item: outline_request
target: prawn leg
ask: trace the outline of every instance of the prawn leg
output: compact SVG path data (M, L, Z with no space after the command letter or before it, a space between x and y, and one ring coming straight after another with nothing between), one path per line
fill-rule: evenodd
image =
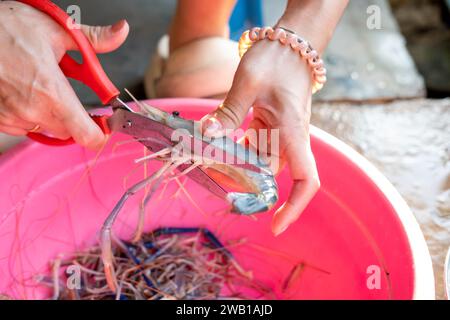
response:
M161 177L159 177L150 190L148 196L147 194L142 202L141 202L139 210L139 216L138 223L135 234L132 241L134 243L138 242L141 238L143 232L145 220L145 209L148 203L152 197L154 193L158 188L163 180L161 175ZM186 160L180 160L182 161L175 162L166 170L164 171L169 173L171 172L177 167L185 161Z
M148 203L152 197L154 193L158 188L162 181L160 177L153 185L150 190L148 194L141 203L139 207L139 219L135 234L133 238L132 242L135 243L139 242L142 236L145 220L145 209Z
M171 166L172 162L167 162L156 172L147 178L137 183L128 189L123 195L105 221L102 227L100 239L101 255L105 273L107 283L110 289L114 292L116 292L117 287L113 262L112 245L111 234L113 225L122 208L129 197L133 195L146 186L163 175Z

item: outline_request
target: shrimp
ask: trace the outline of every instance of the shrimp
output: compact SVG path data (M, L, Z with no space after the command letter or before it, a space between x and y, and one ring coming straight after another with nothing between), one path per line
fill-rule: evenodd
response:
M231 212L247 215L268 210L278 201L278 189L273 175L268 164L258 157L255 153L227 137L211 139L202 136L199 131L199 123L181 118L177 112L170 114L161 110L138 101L128 92L141 109L141 114L162 125L159 139L148 139L141 142L149 148L153 153L135 161L139 162L153 160L158 160L164 162L163 166L153 174L129 188L115 206L103 224L100 237L100 245L102 252L102 259L107 283L112 292L117 292L118 287L114 269L111 235L113 225L123 206L128 198L147 186L150 186L150 190L143 202L145 206L162 181L173 179L173 171L177 169L182 172L177 176L188 174L198 166L207 173L213 180L218 181L228 180L233 185L240 186L240 191L228 192L226 198L231 206ZM211 161L203 162L202 156L194 152L179 155L178 145L174 145L171 136L164 136L164 130L168 127L175 130L183 129L191 140L195 136L203 144L213 145L216 149L222 149L225 153L234 155L234 159L250 162L261 169L257 172L220 161ZM137 230L142 230L143 226L139 225ZM144 223L142 216L139 223ZM168 177L171 173L172 177Z
M263 212L271 209L278 199L278 188L272 172L269 165L261 158L256 155L256 153L226 137L211 139L202 135L197 131L200 126L198 123L179 117L178 113L170 114L142 102L135 100L141 108L146 116L154 120L162 123L174 129L184 129L188 131L190 136L203 139L201 140L225 151L223 153L233 153L234 157L239 161L247 161L258 166L260 173L254 171L226 163L215 161L202 164L198 155L194 153L191 159L186 159L186 161L191 160L192 164L190 168L184 171L188 172L198 165L203 169L211 176L219 181L228 180L234 186L241 186L239 188L250 192L228 192L227 199L232 206L231 211L235 213L247 215L259 212ZM167 148L158 152L167 153Z

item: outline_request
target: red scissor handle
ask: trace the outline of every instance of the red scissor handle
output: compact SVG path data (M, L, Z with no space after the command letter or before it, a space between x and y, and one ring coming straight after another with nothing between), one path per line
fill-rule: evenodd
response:
M31 6L40 11L48 15L69 33L77 45L83 60L81 64L76 61L66 53L63 57L59 64L60 68L67 77L80 81L91 88L96 94L104 105L109 103L119 96L120 92L111 81L106 74L103 69L90 42L80 29L74 27L76 25L74 20L63 10L49 0L18 0L18 1ZM50 145L66 145L74 143L73 139L63 140L53 138L37 133L28 133L28 137L39 142ZM100 120L100 116L93 117L104 133L110 133L109 129L104 119Z
M35 132L30 132L26 135L31 139L42 144L53 146L63 146L70 145L76 142L71 138L64 140L47 136L47 135ZM104 134L110 134L111 131L107 123L107 116L101 115L90 115L94 122L100 127Z

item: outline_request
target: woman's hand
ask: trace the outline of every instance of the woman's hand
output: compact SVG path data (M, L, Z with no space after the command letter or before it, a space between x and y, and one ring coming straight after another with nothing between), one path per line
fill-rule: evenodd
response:
M72 136L78 144L92 148L97 148L104 142L104 136L100 129L90 118L84 109L58 64L67 50L77 50L76 46L68 33L48 16L26 5L13 1L0 2L0 82L0 131L12 135L23 135L38 125L42 130L58 138L65 139ZM82 31L88 38L96 51L100 53L113 51L118 48L125 40L128 34L129 28L126 21L120 21L113 26L101 27L81 26Z
M232 87L221 107L203 119L203 126L204 134L210 136L223 134L223 129L236 129L240 127L246 116L251 106L253 106L253 118L249 127L257 131L263 129L279 129L279 148L273 152L274 145L267 149L271 152L272 164L276 163L279 156L280 169L287 162L293 181L293 185L288 200L276 211L272 224L272 230L275 235L282 233L288 226L296 220L318 190L320 185L317 169L310 145L309 130L312 88L310 71L308 65L290 48L271 41L259 41L245 54L236 72Z
M320 187L318 174L314 158L311 151L309 135L312 83L309 67L293 50L274 41L264 40L256 43L245 53L236 72L232 87L221 107L204 118L204 135L212 135L224 128L236 129L241 125L251 106L254 108L253 117L250 127L256 129L279 129L279 153L271 155L272 160L278 156L281 161L281 167L287 162L293 181L293 185L288 199L275 213L272 223L272 231L277 236L296 220ZM322 54L349 0L288 0L286 10L277 25L292 30L308 41L318 53Z

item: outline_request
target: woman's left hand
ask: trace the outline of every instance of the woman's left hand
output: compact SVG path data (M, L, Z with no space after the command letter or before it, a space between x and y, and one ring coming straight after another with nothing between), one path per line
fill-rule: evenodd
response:
M320 187L319 179L314 157L311 150L309 133L312 87L310 69L306 62L290 48L273 41L264 40L258 42L251 47L243 57L236 72L231 89L222 105L213 112L203 118L203 133L207 136L215 136L224 134L224 129L236 129L240 127L248 113L249 109L253 106L253 118L250 124L251 129L279 130L279 145L267 147L270 152L271 167L277 172L287 163L293 183L288 199L275 213L272 223L272 232L277 236L298 218ZM258 145L253 141L249 141L254 145Z

